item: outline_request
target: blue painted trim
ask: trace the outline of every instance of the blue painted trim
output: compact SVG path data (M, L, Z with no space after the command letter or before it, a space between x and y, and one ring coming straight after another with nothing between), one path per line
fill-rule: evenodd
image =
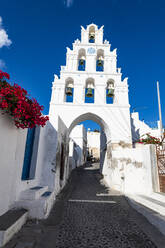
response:
M22 174L22 178L20 179L24 180L28 180L30 175L31 162L33 150L34 141L35 133L35 128L30 129L29 127L27 134L26 144L25 149L24 160Z

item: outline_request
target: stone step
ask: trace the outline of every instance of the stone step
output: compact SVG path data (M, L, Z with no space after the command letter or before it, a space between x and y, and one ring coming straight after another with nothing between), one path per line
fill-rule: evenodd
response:
M6 213L1 216L0 217L0 247L4 246L13 236L13 235L17 233L25 223L27 219L28 215L28 211L24 209L19 209L17 210L13 209L15 210L10 210L6 212Z
M33 200L21 200L17 201L14 205L14 207L20 208L20 207L24 208L28 210L29 218L44 219L46 219L48 216L51 210L55 200L55 192L46 191L41 195L39 199Z
M160 232L164 235L165 235L165 216L163 216L159 213L150 208L146 205L146 201L145 204L141 204L143 203L139 201L137 202L136 200L129 196L129 198L127 195L127 198L131 206L135 209L140 213L146 217L151 224L157 227Z
M20 196L20 200L34 200L39 199L42 194L48 190L48 186L36 186L34 187L29 189L21 192Z
M160 215L165 216L165 202L163 201L157 200L153 198L143 195L129 195L128 197L141 204L150 209L155 211L160 214Z
M159 192L161 193L157 192L159 193L153 193L149 196L152 198L159 201L164 202L165 202L165 193Z

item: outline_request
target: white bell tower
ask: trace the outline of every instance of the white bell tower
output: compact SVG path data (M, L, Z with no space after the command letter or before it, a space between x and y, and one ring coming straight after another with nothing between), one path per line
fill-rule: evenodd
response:
M73 49L67 48L66 61L66 65L61 67L60 78L55 74L52 90L49 115L50 121L58 131L58 116L64 122L69 131L81 121L88 119L98 122L102 128L106 136L106 144L111 143L112 147L115 147L119 145L121 141L131 147L132 141L130 119L130 107L128 97L128 89L127 78L122 80L121 68L117 68L117 58L116 49L111 51L111 46L107 40L103 40L103 26L99 28L96 24L91 24L86 27L88 28L81 27L81 40L77 39L73 44Z

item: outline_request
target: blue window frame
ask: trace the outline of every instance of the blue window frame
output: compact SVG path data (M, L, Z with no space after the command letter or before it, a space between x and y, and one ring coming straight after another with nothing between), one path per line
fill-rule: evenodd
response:
M86 96L88 89L87 87L85 90L85 103L94 103L94 89L92 89L92 92L93 96L92 97L88 97Z
M108 89L106 89L106 102L108 104L113 104L113 97L109 97L107 94L108 94Z
M22 178L20 179L25 180L31 179L30 178L31 161L32 159L33 149L35 134L35 127L31 129L29 127L27 134L25 150L24 156L24 160L22 174Z
M74 92L74 88L71 88L72 92L72 95L70 96L66 94L66 102L73 102Z

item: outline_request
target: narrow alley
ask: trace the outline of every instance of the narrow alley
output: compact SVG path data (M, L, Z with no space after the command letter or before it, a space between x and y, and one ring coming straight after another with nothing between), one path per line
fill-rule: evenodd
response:
M165 243L165 239L163 235L145 219L145 218L130 207L125 197L118 192L110 190L106 187L99 172L99 168L97 163L93 164L88 164L72 171L72 174L67 185L59 195L48 219L43 221L28 221L19 233L15 235L13 239L4 248L115 248L154 248L158 247L163 248Z

